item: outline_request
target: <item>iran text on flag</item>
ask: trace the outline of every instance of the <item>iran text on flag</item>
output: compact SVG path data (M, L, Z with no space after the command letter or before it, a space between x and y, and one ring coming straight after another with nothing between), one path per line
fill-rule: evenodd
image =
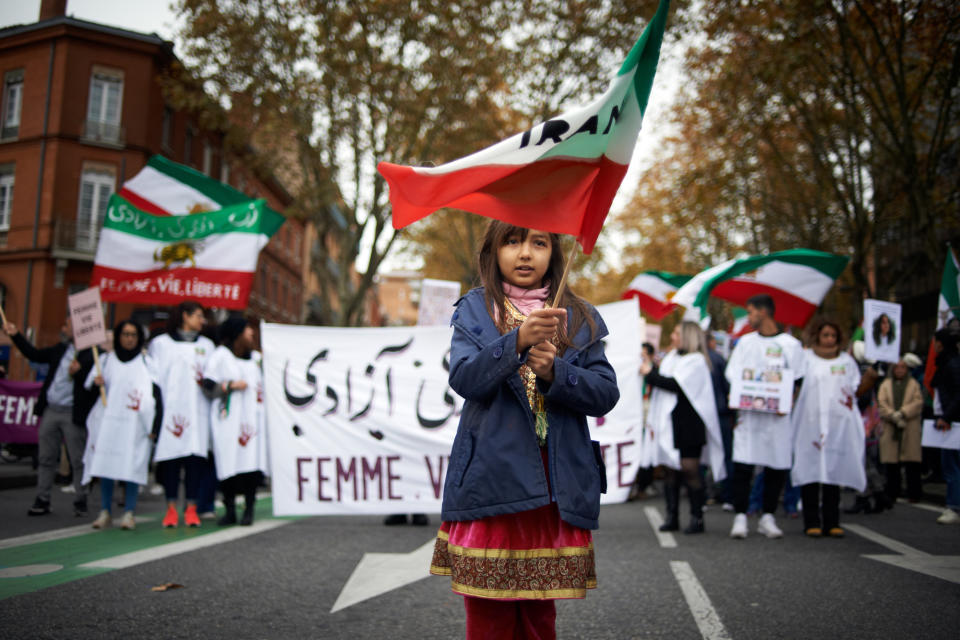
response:
M669 1L661 0L656 14L633 47L606 92L590 104L565 113L476 153L434 168L410 167L381 162L377 169L389 184L394 227L400 229L444 207L456 208L524 227L576 236L586 254L591 252L632 156L656 70Z
M115 193L110 199L100 237L91 280L92 286L100 286L103 301L154 304L175 304L185 299L195 300L206 306L234 309L246 309L259 252L284 221L284 217L272 210L260 199L222 208L217 211L180 216L158 216L140 210Z
M705 317L707 299L712 296L743 307L750 297L761 293L770 295L774 300L776 308L775 319L784 324L801 327L809 320L849 261L847 257L806 249L795 249L728 261L699 273L679 289L672 301L689 308L697 308Z
M637 275L630 283L622 297L625 299L633 297L637 298L640 309L656 320L659 320L679 306L671 300L676 291L693 276L676 274L664 271L648 270Z
M960 320L960 269L952 249L948 247L938 302L936 330L944 329L951 320ZM924 383L930 393L933 394L932 380L936 370L934 342L931 338L924 374Z
M172 161L159 155L153 155L137 175L125 182L118 193L126 200L140 210L158 215L181 215L218 210L223 207L248 202L250 197L226 184L213 179L189 167Z

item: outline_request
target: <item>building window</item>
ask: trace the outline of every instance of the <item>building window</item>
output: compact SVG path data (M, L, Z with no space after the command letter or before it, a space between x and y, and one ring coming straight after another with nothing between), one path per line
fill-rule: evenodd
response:
M171 148L171 144L173 124L174 114L173 109L168 106L165 106L163 112L161 136L161 145L168 150Z
M110 195L115 191L115 177L113 173L98 169L85 169L81 177L77 219L76 238L78 249L89 250L93 249L96 245L99 230L102 224Z
M2 130L0 130L0 138L14 138L18 137L21 115L23 84L23 70L14 70L6 73L4 77L3 94Z
M123 131L120 124L121 119L123 84L123 77L121 72L113 70L95 68L91 78L87 119L84 137L89 140L114 144L121 144L123 140Z
M5 232L9 231L14 190L14 172L13 165L4 165L0 167L0 232Z
M204 141L203 146L202 171L205 175L210 176L212 172L213 150L212 146L208 141Z

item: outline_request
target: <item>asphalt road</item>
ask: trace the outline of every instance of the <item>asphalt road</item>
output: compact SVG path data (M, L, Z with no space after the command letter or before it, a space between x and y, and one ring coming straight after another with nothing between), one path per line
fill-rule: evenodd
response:
M448 578L409 576L407 584L330 613L365 553L399 555L367 557L385 567L370 578L355 577L353 587L376 590L420 563L414 554L433 538L437 517L429 527L384 527L379 517L334 517L272 520L263 505L254 530L237 527L219 531L207 521L201 531L160 530L161 499L144 494L138 512L144 519L136 532L87 530L89 520L75 519L69 511L71 496L56 492L53 515L30 519L24 514L32 499L31 489L0 490L0 577L30 571L21 568L39 564L63 566L44 575L0 578L0 638L397 638L460 638L465 627L462 598L451 593ZM621 639L632 638L730 639L807 638L829 639L960 638L960 526L936 525L934 508L902 504L885 514L844 517L849 532L845 539L805 539L800 520L778 519L787 536L771 541L753 533L741 542L727 537L733 516L713 508L707 514L707 534L696 536L673 535L674 547L665 547L651 526L649 508L663 513L660 499L604 507L595 540L600 586L583 601L559 601L557 626L559 638ZM184 587L156 593L151 587L173 582Z

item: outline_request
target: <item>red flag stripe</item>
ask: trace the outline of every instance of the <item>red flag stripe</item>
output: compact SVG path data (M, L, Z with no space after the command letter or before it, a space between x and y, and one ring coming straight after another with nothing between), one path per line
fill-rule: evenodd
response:
M169 216L173 214L153 202L142 197L136 193L125 188L121 188L118 194L139 209L146 212L156 215Z
M640 309L656 320L660 320L679 306L671 302L664 302L645 293L634 289L631 289L624 293L623 298L626 299L633 297L637 298Z
M763 293L771 296L774 300L776 308L775 319L785 324L800 327L804 326L816 310L817 306L802 298L785 291L752 280L740 279L732 279L718 284L711 292L711 296L722 299L740 306L746 306L746 301L754 295Z
M125 302L145 304L174 305L186 299L195 300L207 306L235 309L245 309L255 273L195 268L161 269L144 272L132 272L98 265L94 265L91 280L91 285L100 287L102 300L106 302Z

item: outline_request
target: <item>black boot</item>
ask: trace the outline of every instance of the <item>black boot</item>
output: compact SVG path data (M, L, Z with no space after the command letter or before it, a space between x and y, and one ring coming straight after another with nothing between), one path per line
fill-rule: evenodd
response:
M850 507L843 509L844 513L848 514L871 513L871 508L868 498L863 496L857 496L853 505Z
M218 520L217 524L220 526L227 526L236 524L237 522L235 499L234 495L225 495L224 496L225 514Z
M240 521L240 525L245 526L249 526L253 523L255 503L255 496L247 496L245 499L245 505L242 517Z
M659 528L660 531L675 531L679 530L678 508L679 496L679 484L675 482L665 482L664 487L664 494L666 502L666 520Z
M703 509L706 493L703 487L699 489L689 491L691 516L689 525L683 531L684 534L690 534L703 533L705 530L703 516Z

